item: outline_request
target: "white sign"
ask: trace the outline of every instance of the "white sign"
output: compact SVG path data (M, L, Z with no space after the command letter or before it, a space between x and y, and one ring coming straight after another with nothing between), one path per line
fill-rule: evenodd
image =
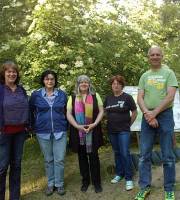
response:
M179 90L177 90L175 97L173 109L174 118L175 124L174 131L176 132L180 132L180 101ZM142 115L141 109L140 111L138 104L137 106L138 114L138 115L135 121L131 127L131 131L140 131ZM137 105L137 98L138 88L137 86L127 86L124 88L124 92L128 93L128 94L132 95Z

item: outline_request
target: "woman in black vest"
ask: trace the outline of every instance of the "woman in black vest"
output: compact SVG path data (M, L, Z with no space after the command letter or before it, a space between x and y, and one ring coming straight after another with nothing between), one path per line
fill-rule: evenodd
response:
M89 77L85 75L78 76L75 92L75 94L70 97L67 104L67 118L70 123L70 137L69 139L70 147L73 151L78 153L79 165L80 171L82 178L82 182L81 191L86 192L90 183L90 176L93 184L95 188L95 192L97 193L102 191L101 183L100 170L100 165L98 153L98 148L103 145L103 140L100 122L103 116L103 104L99 94L94 92L90 81Z

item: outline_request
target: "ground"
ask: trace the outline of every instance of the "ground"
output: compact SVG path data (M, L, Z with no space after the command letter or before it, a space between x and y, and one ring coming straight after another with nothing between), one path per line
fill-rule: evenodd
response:
M137 171L134 177L135 184L135 188L130 192L125 191L125 184L124 180L117 184L111 184L110 181L113 176L107 169L109 166L113 164L113 156L112 151L110 146L105 147L100 150L101 172L102 180L103 192L99 194L96 194L92 185L89 187L87 192L85 193L80 192L80 187L81 179L78 166L77 155L72 153L68 153L66 158L65 173L65 181L66 195L60 196L55 193L52 196L48 197L45 196L44 191L46 187L46 179L44 173L44 168L43 159L36 141L34 139L28 141L25 146L25 151L22 166L22 200L55 200L59 199L66 200L125 200L133 200L135 195L138 190L138 175ZM162 167L160 166L153 167L152 171L153 175L152 186L152 190L151 195L146 200L163 200L163 190L162 186L163 182ZM176 185L176 200L180 199L180 161L176 165L177 176ZM132 151L137 151L133 149Z

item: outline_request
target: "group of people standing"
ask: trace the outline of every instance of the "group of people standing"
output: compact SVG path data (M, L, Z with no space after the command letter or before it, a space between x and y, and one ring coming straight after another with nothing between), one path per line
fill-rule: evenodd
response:
M47 196L52 195L55 190L60 195L64 195L66 191L64 187L64 160L66 152L67 136L67 132L69 128L69 145L73 152L78 154L79 167L82 178L82 184L80 189L83 193L87 191L90 183L93 183L96 194L102 191L100 168L100 162L98 154L98 150L103 144L103 136L101 126L101 121L105 112L107 119L107 128L110 141L114 152L115 166L115 175L110 183L117 183L125 178L125 190L132 190L134 187L131 163L130 146L130 128L137 116L137 108L132 96L123 91L125 84L125 78L120 75L113 76L110 80L112 94L107 96L103 102L100 96L93 88L90 78L86 75L80 75L76 81L74 93L68 98L65 92L57 88L58 84L57 74L51 70L47 70L42 73L40 81L42 87L31 94L29 99L25 90L19 83L20 80L18 66L9 60L2 65L0 76L0 185L0 200L5 200L6 177L8 168L10 166L9 177L9 200L20 200L20 190L21 162L23 151L23 145L29 130L35 132L42 152L44 157L47 180L47 188L45 192ZM172 106L176 90L178 86L176 78L173 71L166 66L161 65L163 54L160 48L156 46L150 48L148 54L150 65L150 70L143 74L139 81L138 102L140 108L143 114L140 138L139 182L140 190L134 200L144 200L150 192L151 180L151 164L150 159L154 141L155 134L159 132L164 172L164 178L165 200L174 200L175 168L175 160L172 153L173 147L173 136L174 126Z

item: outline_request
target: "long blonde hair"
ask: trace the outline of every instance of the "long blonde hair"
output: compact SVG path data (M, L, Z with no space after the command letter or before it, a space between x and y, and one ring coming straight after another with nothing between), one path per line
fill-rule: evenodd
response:
M89 92L88 90L89 94L95 94L95 91L92 85L90 78L86 75L81 75L79 76L78 76L76 84L74 94L75 92L75 96L76 95L80 94L80 91L79 86L82 81L87 81L89 84Z

